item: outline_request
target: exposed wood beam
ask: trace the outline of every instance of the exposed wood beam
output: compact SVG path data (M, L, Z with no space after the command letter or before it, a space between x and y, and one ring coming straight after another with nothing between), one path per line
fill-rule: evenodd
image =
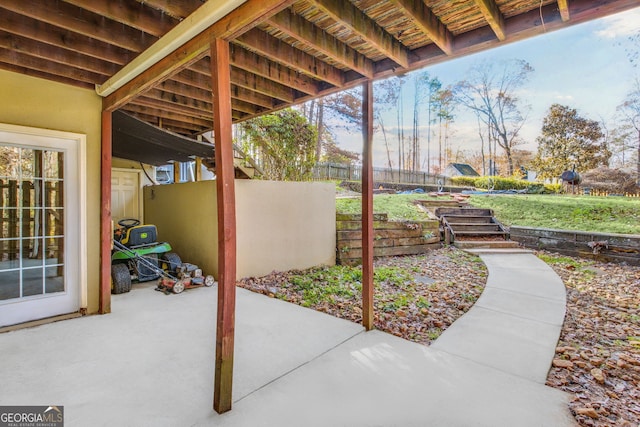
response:
M37 57L24 54L2 48L0 48L0 62L14 64L18 66L40 71L44 73L54 74L65 78L91 84L96 81L101 81L105 80L105 76L84 70L48 61Z
M214 104L215 165L217 197L218 255L218 288L215 367L213 409L220 414L231 410L232 401L235 321L236 267L236 232L235 195L232 130L230 80L229 42L216 38L211 44L212 87Z
M190 15L197 8L202 4L202 0L144 0L145 3L159 10L163 10L168 14L176 18L184 18Z
M373 281L374 273L373 261L374 255L373 203L373 131L373 124L374 120L373 113L373 82L369 80L363 84L362 115L363 152L362 165L363 169L362 176L362 270L363 275L362 282L362 301L363 325L366 331L374 329L374 285Z
M236 67L279 83L310 95L316 95L319 91L318 86L318 82L307 76L296 73L292 70L279 64L273 62L267 57L260 56L245 49L239 46L232 45L230 53L231 56L230 61Z
M166 91L172 93L208 103L211 103L211 94L210 90L201 89L182 82L178 82L173 79L169 80L166 80L158 84L154 89Z
M422 0L391 0L406 16L444 52L448 55L453 55L453 35L431 10L426 6Z
M140 93L180 71L188 67L204 57L208 52L210 40L217 38L229 40L246 31L254 25L264 21L274 14L289 6L295 0L249 0L194 38L177 49L163 59L152 66L146 71L129 82L106 98L106 107L110 109L116 109L125 104Z
M119 69L119 65L104 61L78 53L75 51L63 48L52 49L50 45L24 37L5 32L0 29L0 48L3 48L42 59L62 65L66 65L98 74L103 76L103 80L107 78Z
M232 67L231 76L232 82L237 86L257 92L267 96L275 98L292 104L295 101L296 97L293 89L272 81L237 68Z
M209 74L203 74L201 69L205 64L209 69L209 58L207 57L195 64L190 68L182 71L172 76L172 79L185 85L198 88L206 92L208 101L211 97L211 80ZM265 109L271 109L274 105L272 98L262 94L232 85L232 99L246 102Z
M159 91L154 89L135 99L135 103L148 106L155 108L161 108L179 114L186 114L200 119L207 120L211 117L206 114L212 110L212 103L206 104L198 101L198 106L188 102L185 97L177 96L165 92ZM206 106L210 107L208 110Z
M49 73L36 70L10 63L0 61L0 69L2 69L20 74L57 82L86 89L93 89L94 85L91 83L83 82Z
M32 39L53 46L72 50L82 54L116 64L123 65L132 60L138 54L129 50L123 49L95 39L72 32L62 28L21 15L15 13L0 7L0 29L9 33Z
M558 0L558 8L560 12L562 20L563 22L569 21L570 17L569 6L569 0Z
M255 28L237 38L235 42L254 51L258 52L263 56L271 58L275 61L285 66L293 69L312 77L329 83L340 88L344 83L344 77L342 71L328 64L313 56L293 47L277 38Z
M138 52L142 51L158 39L145 33L102 18L98 15L69 4L59 1L17 0L2 0L2 7L30 17L107 43Z
M100 314L106 314L111 312L111 251L113 239L113 234L111 220L111 179L112 157L112 113L107 111L103 111L101 117L101 187L100 234L100 275L99 306L98 310Z
M179 21L173 17L165 15L159 10L149 7L143 3L106 0L64 0L65 2L120 23L155 36L160 37L172 29Z
M139 115L144 115L150 117L161 117L167 124L167 119L176 123L183 123L186 125L194 125L190 127L195 127L199 128L204 127L212 127L212 118L207 119L201 118L185 113L178 113L156 106L151 103L142 104L135 101L128 104L121 110L137 113Z
M296 39L301 42L311 45L314 49L338 63L355 71L364 76L369 77L373 77L373 62L366 57L350 47L293 12L289 9L287 9L274 16L268 21L268 24L291 37Z
M255 105L269 109L273 108L275 106L272 98L257 92L251 91L239 86L232 84L231 92L232 94L232 98L247 102Z
M163 129L169 131L183 135L192 135L201 131L204 129L210 129L212 126L212 122L205 125L197 125L171 119L156 115L142 113L135 111L131 108L132 104L128 104L127 107L118 111L123 111L145 122L150 123Z
M495 0L474 0L486 20L499 40L501 41L505 40L506 36L505 23L504 18Z
M409 50L389 34L374 21L362 12L354 5L350 1L338 0L312 0L322 11L328 15L335 21L345 26L369 43L377 50L404 68L408 67L409 63Z

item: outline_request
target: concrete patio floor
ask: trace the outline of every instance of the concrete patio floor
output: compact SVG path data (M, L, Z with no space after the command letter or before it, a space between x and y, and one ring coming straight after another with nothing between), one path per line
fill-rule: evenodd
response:
M478 303L428 348L378 331L366 332L359 325L241 289L237 289L236 344L234 375L233 410L221 416L212 411L216 300L216 288L200 288L174 296L152 291L154 284L135 285L131 293L113 296L113 314L81 318L0 334L0 379L0 405L64 405L66 426L478 426L567 426L576 424L567 409L568 394L543 385L546 376L564 312L562 281L548 273L550 269L531 254L481 254L490 271L488 286ZM520 313L509 301L527 306ZM533 287L520 289L529 277Z

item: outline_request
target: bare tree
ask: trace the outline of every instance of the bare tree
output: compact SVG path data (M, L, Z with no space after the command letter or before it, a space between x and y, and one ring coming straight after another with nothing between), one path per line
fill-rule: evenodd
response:
M457 83L453 90L454 99L459 104L471 110L480 114L489 125L498 145L504 150L508 165L508 172L511 176L515 170L511 153L514 146L520 141L517 137L527 118L528 106L522 106L517 92L527 81L533 69L530 64L523 60L512 60L500 62L483 62L472 67L468 73L469 78Z
M637 134L637 153L638 155L636 165L637 183L640 187L640 80L636 79L635 81L633 90L628 94L622 104L618 105L618 110L622 115L626 123L634 129Z

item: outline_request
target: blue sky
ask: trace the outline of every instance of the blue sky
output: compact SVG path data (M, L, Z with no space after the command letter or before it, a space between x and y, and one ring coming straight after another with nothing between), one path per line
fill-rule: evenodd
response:
M530 80L521 90L521 98L531 105L531 112L521 134L528 143L521 148L536 151L535 139L539 134L543 118L551 104L560 103L577 109L581 115L588 118L613 124L616 108L632 88L633 80L640 76L640 68L634 69L627 57L627 50L631 48L628 37L640 31L640 7L630 11L553 32L426 68L430 75L440 78L444 87L463 79L467 70L476 63L483 60L523 59L529 62L535 70ZM470 151L479 151L476 119L459 109L453 126L454 132L450 138L452 148ZM355 135L341 134L337 137L339 145L350 150L361 152L361 140ZM374 165L386 166L386 156L380 134L376 136L374 142ZM406 95L405 126L410 126L412 111L412 95ZM387 123L395 123L394 115ZM422 138L426 140L426 132L422 132Z

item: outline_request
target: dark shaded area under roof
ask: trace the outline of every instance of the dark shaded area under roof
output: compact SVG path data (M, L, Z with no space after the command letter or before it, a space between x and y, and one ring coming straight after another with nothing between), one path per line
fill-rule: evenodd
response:
M156 166L164 165L172 161L181 162L187 162L192 160L196 157L207 158L214 156L214 145L202 142L173 133L139 120L121 111L114 111L113 116L113 137L112 156L137 161Z

